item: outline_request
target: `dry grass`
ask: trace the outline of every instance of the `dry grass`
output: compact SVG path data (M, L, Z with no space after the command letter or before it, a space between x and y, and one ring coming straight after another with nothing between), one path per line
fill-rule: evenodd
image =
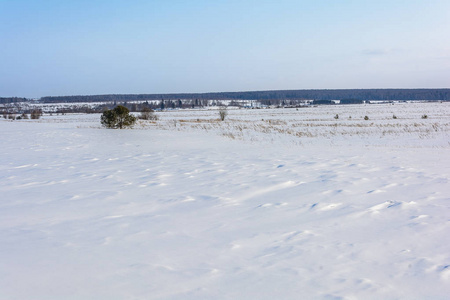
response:
M422 139L431 138L435 136L450 133L450 124L449 115L444 109L442 113L438 113L443 107L450 111L450 106L445 106L436 107L428 119L422 119L418 109L413 105L398 106L399 110L393 110L391 106L355 106L360 112L344 111L335 109L324 113L325 108L314 108L298 111L286 109L272 110L249 110L229 111L229 115L226 120L220 121L217 117L216 112L201 111L197 112L182 111L171 114L164 114L160 121L149 121L139 122L139 128L155 128L165 130L190 131L196 131L217 134L232 139L237 139L250 141L257 140L274 140L285 137L292 137L291 140L300 139L323 138L330 139L351 137L372 138L390 138L394 140L405 136L409 139ZM368 115L370 120L364 120L364 115ZM334 118L335 114L339 114L339 119ZM170 116L176 117L171 120Z
M249 122L244 120L230 119L225 121L221 121L217 119L180 119L178 120L170 120L162 122L152 121L139 122L140 127L157 127L157 129L187 131L187 130L216 131L221 135L234 139L243 139L247 135L251 133L258 133L268 135L288 135L303 138L342 136L394 136L407 133L412 134L420 134L419 137L423 138L428 133L450 131L450 122L440 123L436 122L432 123L418 122L407 123L393 122L388 123L372 120L369 122L365 121L343 122L326 122L322 121L312 122L311 121L290 123L284 120L265 120Z

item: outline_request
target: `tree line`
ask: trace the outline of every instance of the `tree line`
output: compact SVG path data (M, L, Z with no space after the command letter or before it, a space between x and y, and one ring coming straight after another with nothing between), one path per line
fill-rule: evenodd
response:
M29 100L30 99L19 97L0 97L0 104L16 103L21 102L25 102Z
M165 94L122 94L100 95L57 96L49 96L40 98L40 102L49 103L92 102L119 102L156 100L170 101L187 100L199 101L208 100L270 100L274 101L279 100L334 100L349 99L374 100L382 100L386 101L393 100L431 100L450 101L450 89L322 89L320 90L285 90L263 91L233 92L205 93L187 93Z
M118 102L141 101L170 101L175 102L175 106L181 106L179 101L183 100L185 104L187 99L195 106L205 106L207 100L259 100L263 103L279 103L283 100L299 101L302 100L327 100L358 99L367 101L376 100L388 101L393 100L417 100L450 101L450 89L319 89L311 90L285 90L234 92L202 93L185 93L163 94L125 94L91 95L57 96L48 96L42 97L38 100L43 103L65 103L88 102ZM26 102L31 100L23 97L0 97L0 103L4 104L11 103Z

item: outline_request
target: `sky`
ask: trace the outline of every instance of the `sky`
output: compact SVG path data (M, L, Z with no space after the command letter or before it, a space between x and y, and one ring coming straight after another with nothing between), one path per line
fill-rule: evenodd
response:
M450 0L444 0L253 0L156 0L152 1L122 0L0 0L0 97L35 97L65 95L228 92L235 91L305 89L384 88L450 88Z

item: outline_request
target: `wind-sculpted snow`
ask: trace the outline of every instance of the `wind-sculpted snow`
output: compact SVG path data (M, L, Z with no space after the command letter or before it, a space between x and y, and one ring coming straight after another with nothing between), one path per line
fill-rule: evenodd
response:
M0 121L2 136L0 143L0 299L446 299L450 293L450 198L448 192L450 173L449 136L450 106L444 102L423 106L410 104L395 106L387 105L269 110L230 110L226 120L219 123L216 111L183 111L159 113L160 122L142 122L132 130L109 130L100 128L99 115L44 116L41 120ZM339 133L365 121L360 117L368 114L373 124L360 135ZM301 136L285 132L295 123L304 124L294 130L310 129L314 134ZM397 123L410 130L397 130L383 135L381 125ZM335 135L329 134L327 123L338 123ZM257 124L272 125L270 132L259 131ZM240 136L238 126L248 126ZM392 113L398 114L398 120L391 120Z

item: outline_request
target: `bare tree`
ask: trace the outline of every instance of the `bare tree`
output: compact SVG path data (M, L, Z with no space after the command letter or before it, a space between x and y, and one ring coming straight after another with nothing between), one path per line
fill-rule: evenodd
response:
M219 108L219 116L221 121L224 121L226 117L228 114L227 108L223 106Z
M42 115L43 114L41 109L35 109L33 110L32 110L30 115L31 117L31 119L39 119Z

